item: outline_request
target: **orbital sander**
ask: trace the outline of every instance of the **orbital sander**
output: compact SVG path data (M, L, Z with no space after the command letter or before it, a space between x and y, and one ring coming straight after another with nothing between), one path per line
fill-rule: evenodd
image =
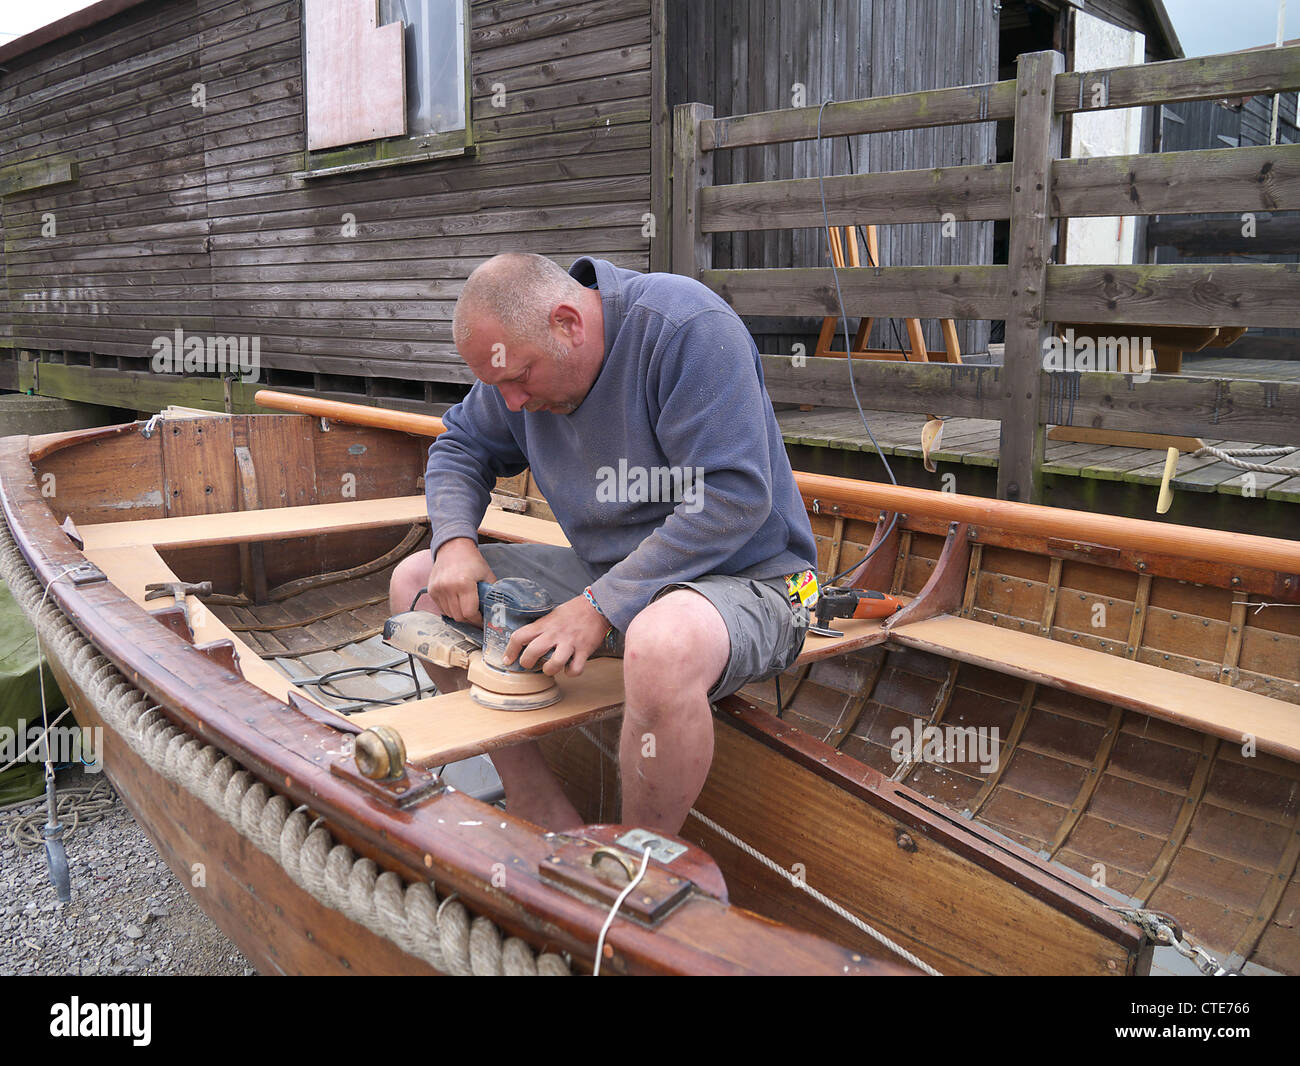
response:
M442 667L467 669L471 698L480 705L499 710L534 710L552 705L562 697L554 678L541 671L550 654L544 656L530 669L521 668L518 659L507 665L503 659L513 633L550 613L556 605L550 595L537 583L525 578L505 578L494 583L478 582L479 608L484 623L482 628L424 611L410 611L387 619L383 640L392 647ZM610 641L592 656L615 653Z

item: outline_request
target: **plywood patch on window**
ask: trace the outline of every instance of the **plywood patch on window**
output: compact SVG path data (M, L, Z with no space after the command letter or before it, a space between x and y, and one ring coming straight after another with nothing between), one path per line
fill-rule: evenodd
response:
M306 82L308 145L310 151L406 134L406 116L403 27L400 22L377 27L378 0L305 0L306 48Z

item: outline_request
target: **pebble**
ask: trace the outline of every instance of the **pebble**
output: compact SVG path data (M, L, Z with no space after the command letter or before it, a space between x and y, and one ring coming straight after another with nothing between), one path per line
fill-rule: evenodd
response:
M8 823L44 805L44 798L0 812L0 976L128 974L151 975L254 975L251 965L198 906L163 861L119 798L103 821L79 825L66 842L72 889L71 903L59 904L46 867L44 849L23 850L8 839ZM58 787L84 787L94 784L98 777L75 767L58 772Z

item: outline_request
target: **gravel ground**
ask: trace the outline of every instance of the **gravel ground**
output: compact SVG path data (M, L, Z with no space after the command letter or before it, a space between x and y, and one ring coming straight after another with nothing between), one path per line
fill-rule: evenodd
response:
M28 813L44 810L44 798L0 812L0 975L253 975L250 964L193 901L116 794L103 820L79 827L65 840L71 876L72 901L60 905L47 871L44 849L24 850L10 839L10 825ZM78 767L58 772L59 788L90 787L101 778Z

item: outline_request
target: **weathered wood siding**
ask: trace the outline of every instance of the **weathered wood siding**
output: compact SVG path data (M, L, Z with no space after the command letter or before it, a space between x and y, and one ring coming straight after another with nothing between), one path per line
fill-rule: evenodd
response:
M641 271L649 266L649 240L641 235L650 197L650 0L505 0L471 4L472 119L477 155L303 180L305 146L301 11L299 0L158 0L12 60L0 84L0 164L67 153L79 162L77 183L7 197L4 202L5 277L13 306L15 347L94 354L135 370L147 365L153 338L174 332L259 337L264 380L277 380L274 371L407 380L414 396L426 392L423 382L471 380L451 345L450 314L459 288L473 266L501 250L531 250L567 262L589 252ZM40 217L47 210L57 215L58 236L41 238ZM204 85L206 108L191 105L192 85ZM505 87L506 106L493 107L494 84Z
M805 105L997 80L997 20L991 0L826 0L812 5L778 0L668 0L669 103L699 102L713 105L715 117L792 107L797 83L803 87ZM853 137L853 165L859 173L994 162L994 126L983 124ZM957 223L955 236L944 237L938 220L933 224L882 227L880 234L881 259L886 266L991 263L992 223ZM717 234L713 262L717 268L771 268L824 265L829 260L822 229ZM818 176L817 141L714 152L714 184ZM749 320L764 351L778 355L797 339L808 340L792 323L755 318ZM824 174L849 174L849 147L841 136L820 146ZM988 322L958 322L963 351L986 351ZM894 348L893 330L878 323L871 343ZM937 323L926 323L927 346L942 346Z
M4 225L4 201L0 198L0 364L3 364L12 345L12 315L8 291L8 287L6 283ZM6 369L0 366L0 388L16 388L16 382L10 382L6 375Z
M190 104L192 84L199 79L195 27L199 12L196 0L143 6L104 24L5 63L9 70L0 81L0 166L60 158L76 159L78 182L9 195L4 202L5 270L15 346L143 357L150 355L150 338L178 327L207 333L211 325L204 181L204 113ZM46 215L53 215L54 235L42 235Z

